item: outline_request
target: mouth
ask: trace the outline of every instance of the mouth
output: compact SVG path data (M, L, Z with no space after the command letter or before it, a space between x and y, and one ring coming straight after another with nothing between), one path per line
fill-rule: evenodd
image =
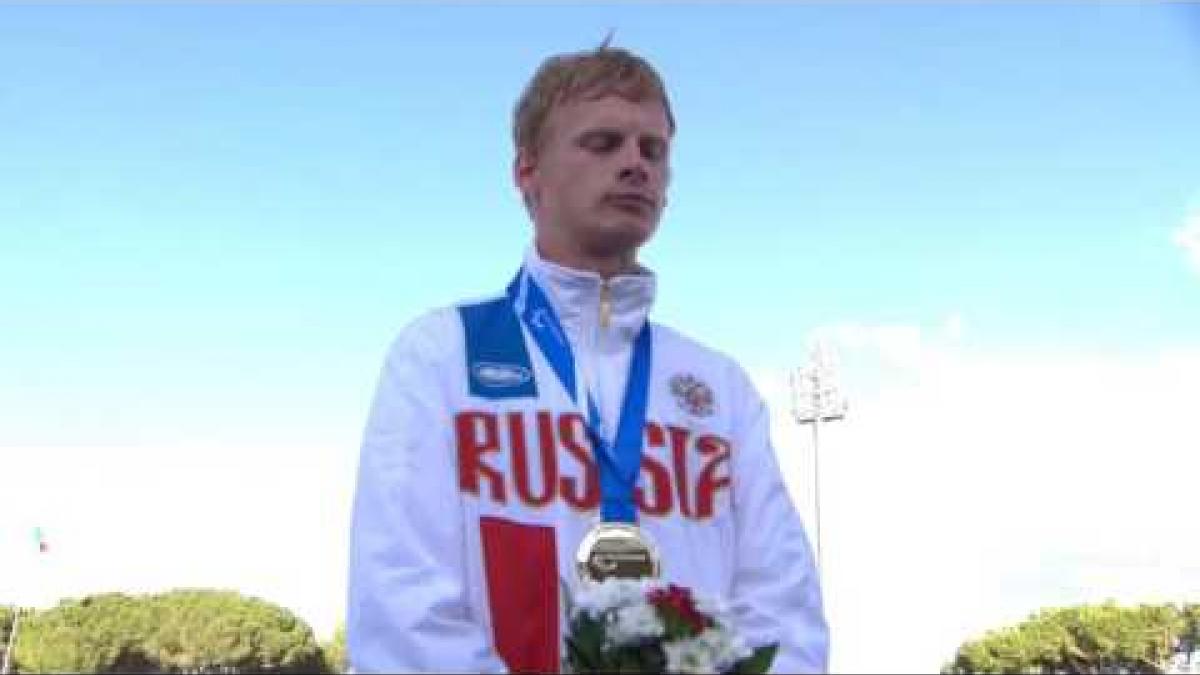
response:
M631 193L610 193L605 196L604 202L622 210L639 214L644 214L653 213L656 207L656 202L651 198L641 193Z

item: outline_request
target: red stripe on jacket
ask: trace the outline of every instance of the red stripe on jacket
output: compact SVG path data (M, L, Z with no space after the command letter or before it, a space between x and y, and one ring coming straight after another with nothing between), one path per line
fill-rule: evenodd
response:
M480 520L482 548L495 643L498 652L512 672L556 672L560 671L558 578L555 533L552 527L523 524L492 516L482 516Z

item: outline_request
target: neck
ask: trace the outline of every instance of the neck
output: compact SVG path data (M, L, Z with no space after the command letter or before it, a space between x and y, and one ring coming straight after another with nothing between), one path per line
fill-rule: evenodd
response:
M582 271L589 271L597 274L604 280L623 274L631 274L637 270L636 251L630 250L608 255L591 255L577 248L550 245L539 238L535 240L535 247L539 256L543 259L561 266Z

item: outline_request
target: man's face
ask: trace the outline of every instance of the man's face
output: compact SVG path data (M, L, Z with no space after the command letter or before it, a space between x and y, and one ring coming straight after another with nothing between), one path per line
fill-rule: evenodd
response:
M515 167L517 186L528 196L540 243L559 252L565 250L591 257L606 258L629 255L653 235L662 212L669 175L670 132L665 110L660 102L651 100L634 103L614 94L593 100L576 100L555 107L548 117L537 155L519 152Z

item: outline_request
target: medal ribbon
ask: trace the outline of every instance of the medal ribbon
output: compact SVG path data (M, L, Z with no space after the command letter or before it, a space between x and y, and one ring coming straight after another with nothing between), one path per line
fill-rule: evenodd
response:
M650 322L646 321L635 339L628 378L614 442L609 445L602 432L600 411L591 392L587 392L587 414L585 421L596 458L601 492L601 516L605 521L636 523L636 515L633 496L640 468L644 430L646 422L651 354ZM516 312L528 329L573 402L579 407L575 383L575 362L569 341L553 308L543 291L523 266L507 288L507 294Z

